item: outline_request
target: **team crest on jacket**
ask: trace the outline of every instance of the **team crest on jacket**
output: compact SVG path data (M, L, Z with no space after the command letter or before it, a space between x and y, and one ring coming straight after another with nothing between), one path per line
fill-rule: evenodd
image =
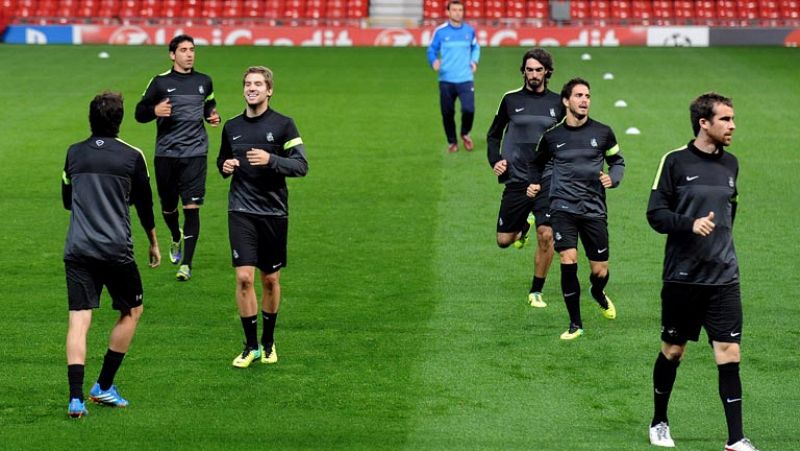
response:
M200 86L199 86L198 90L200 94L204 94L204 89L202 85Z
M729 178L728 183L730 188L734 188L734 180L732 176L730 177Z
M95 141L96 145L99 147L103 146L104 145L104 141L99 139Z
M592 138L591 142L591 146L596 148L598 145L596 138Z
M554 108L550 108L549 113L550 111L550 116L555 118L556 116L555 110Z
M270 142L274 142L274 137L272 133L273 132L268 132L266 136L267 141Z

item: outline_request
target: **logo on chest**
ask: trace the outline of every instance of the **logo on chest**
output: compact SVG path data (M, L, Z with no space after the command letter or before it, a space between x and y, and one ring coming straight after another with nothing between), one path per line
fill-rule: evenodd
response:
M597 148L598 146L598 144L596 138L592 138L590 144L593 148Z
M266 135L266 140L269 142L274 142L274 137L272 132L268 132Z
M198 87L198 90L200 94L204 94L204 89L202 85Z
M728 184L730 188L734 188L735 185L734 180L734 179L731 175L728 179Z
M555 118L556 117L556 113L554 108L550 108L549 112L551 117Z

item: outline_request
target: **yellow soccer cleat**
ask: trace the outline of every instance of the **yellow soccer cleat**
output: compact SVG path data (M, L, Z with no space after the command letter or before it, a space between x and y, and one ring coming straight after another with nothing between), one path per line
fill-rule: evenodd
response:
M181 281L187 281L191 279L191 268L187 265L181 265L178 270L176 274L176 280Z
M568 330L561 334L560 338L563 340L573 340L579 337L584 334L583 329L571 324Z
M253 349L249 347L245 344L244 351L233 360L232 365L238 368L248 368L252 362L256 359L260 358L262 354L260 348Z
M274 343L272 343L270 349L268 353L264 351L263 345L260 346L260 352L261 354L260 359L262 364L272 364L277 363L278 359L276 348Z
M531 307L538 308L543 308L548 306L543 300L541 292L532 292L534 293L529 293L528 298L528 302Z
M607 319L611 320L615 319L617 315L615 306L609 297L604 294L608 306L605 310L601 308L602 312L602 316Z

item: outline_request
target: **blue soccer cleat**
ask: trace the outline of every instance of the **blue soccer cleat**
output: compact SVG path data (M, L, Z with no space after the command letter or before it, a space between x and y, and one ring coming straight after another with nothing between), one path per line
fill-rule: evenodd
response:
M123 408L128 406L128 401L121 397L117 391L115 385L113 385L107 390L101 390L100 385L96 382L90 391L89 397L95 403L104 405Z
M71 398L68 408L68 416L72 418L80 418L88 415L88 411L85 406L84 402L77 398Z

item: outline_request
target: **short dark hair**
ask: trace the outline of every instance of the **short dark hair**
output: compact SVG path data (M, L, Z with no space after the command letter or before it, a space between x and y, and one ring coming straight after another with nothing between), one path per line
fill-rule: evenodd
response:
M92 134L96 136L113 137L117 137L119 133L119 129L124 115L123 98L121 93L109 91L105 91L100 94L96 95L90 103L89 110L89 118Z
M246 78L249 74L257 73L255 74L261 74L264 78L268 89L272 89L273 85L273 72L268 68L264 66L250 66L245 72L243 76L243 85Z
M572 79L565 83L563 87L560 94L562 99L568 99L571 95L574 87L578 85L585 85L589 89L591 89L589 82L581 78L577 77Z
M446 6L446 10L450 11L450 6L455 4L464 6L463 2L459 0L452 0L448 1Z
M733 108L732 99L724 96L715 92L707 92L697 97L690 105L690 117L695 138L700 130L699 120L702 119L710 120L713 118L715 105L719 103Z
M553 60L552 55L547 50L540 48L535 48L527 51L523 56L520 71L524 73L526 64L528 59L534 59L540 62L546 69L545 79L548 80L554 71Z
M194 39L190 35L184 34L175 36L170 42L169 45L169 52L173 53L177 51L178 46L183 42L191 42L194 46Z

